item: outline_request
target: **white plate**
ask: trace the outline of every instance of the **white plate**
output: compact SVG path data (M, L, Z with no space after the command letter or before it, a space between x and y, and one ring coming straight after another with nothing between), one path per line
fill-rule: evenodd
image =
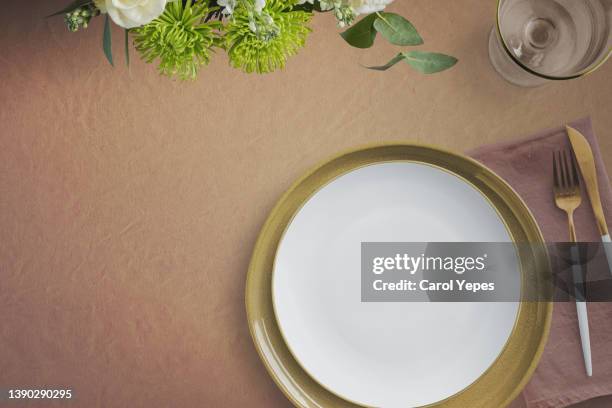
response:
M272 281L272 295L276 317L285 341L297 361L312 378L329 391L349 401L366 406L397 407L416 407L441 401L465 389L489 368L503 349L513 328L518 310L518 303L362 303L360 285L360 244L367 241L430 242L511 242L511 237L497 212L481 192L454 174L426 164L407 162L392 162L369 165L342 175L316 192L297 213L286 230L277 250ZM521 279L518 268L510 272L518 288Z

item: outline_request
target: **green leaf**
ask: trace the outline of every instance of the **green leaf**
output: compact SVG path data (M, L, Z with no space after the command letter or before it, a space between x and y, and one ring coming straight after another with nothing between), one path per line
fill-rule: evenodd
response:
M332 10L333 9L322 9L319 1L316 1L312 4L306 2L302 4L297 4L292 7L285 10L283 11L299 11L314 12L312 11L321 12L328 12Z
M377 18L376 14L370 14L359 21L345 31L340 34L345 41L351 45L358 48L368 48L373 45L376 35L376 31L373 26L374 22Z
M111 32L108 13L105 18L104 28L103 35L103 50L105 55L111 66L114 66L112 52Z
M93 3L93 1L91 0L76 0L74 1L73 1L68 5L59 11L54 13L47 16L45 17L51 17L70 12L76 9L76 8L84 6Z
M373 24L374 28L391 43L395 45L405 46L412 45L418 45L423 44L423 41L416 29L410 22L403 17L394 13L377 13L377 17Z
M403 52L398 54L387 63L385 65L377 66L373 66L365 67L372 70L385 71L392 67L401 61L404 61L421 73L429 74L439 72L449 68L456 64L457 59L451 56L442 54L418 51L411 51L407 52Z
M125 34L125 38L124 42L125 52L126 64L129 68L130 62L129 43L129 37L128 39L129 31L130 30L126 29L124 30Z
M385 71L404 59L405 58L403 54L399 53L387 63L385 65L377 66L367 66L366 68L368 69L381 71Z
M426 74L436 73L448 69L457 63L457 59L453 57L444 54L418 51L411 51L402 53L406 62L419 72Z

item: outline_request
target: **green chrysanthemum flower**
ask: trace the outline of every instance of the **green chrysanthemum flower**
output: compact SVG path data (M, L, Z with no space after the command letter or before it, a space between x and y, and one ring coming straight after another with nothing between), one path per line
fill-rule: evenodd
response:
M303 45L310 30L306 25L310 20L312 13L292 9L296 2L295 0L268 0L260 14L246 7L237 7L226 27L225 42L231 65L246 72L269 73L278 68L283 68L288 57L296 54Z
M200 66L208 64L212 47L220 43L220 39L215 30L221 27L221 23L217 21L205 22L205 18L212 10L208 5L207 1L194 2L187 0L184 5L182 1L169 2L166 7L164 13L150 23L132 30L136 50L140 52L144 60L150 63L159 58L159 72L168 76L176 75L182 79L195 79Z

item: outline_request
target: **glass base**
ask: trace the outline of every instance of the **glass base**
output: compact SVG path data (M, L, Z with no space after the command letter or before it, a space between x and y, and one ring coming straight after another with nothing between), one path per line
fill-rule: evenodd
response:
M524 69L519 65L509 56L501 43L495 25L490 32L488 48L490 61L496 71L507 81L515 85L525 87L533 87L540 86L551 81L530 73Z

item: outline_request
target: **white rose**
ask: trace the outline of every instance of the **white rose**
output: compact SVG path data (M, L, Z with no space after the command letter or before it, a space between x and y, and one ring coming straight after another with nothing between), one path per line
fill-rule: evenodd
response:
M383 10L387 5L393 2L393 0L349 0L349 2L356 14L368 14Z
M96 4L102 12L107 12L113 21L113 22L122 27L127 28L139 27L150 22L162 14L168 0L97 0Z

